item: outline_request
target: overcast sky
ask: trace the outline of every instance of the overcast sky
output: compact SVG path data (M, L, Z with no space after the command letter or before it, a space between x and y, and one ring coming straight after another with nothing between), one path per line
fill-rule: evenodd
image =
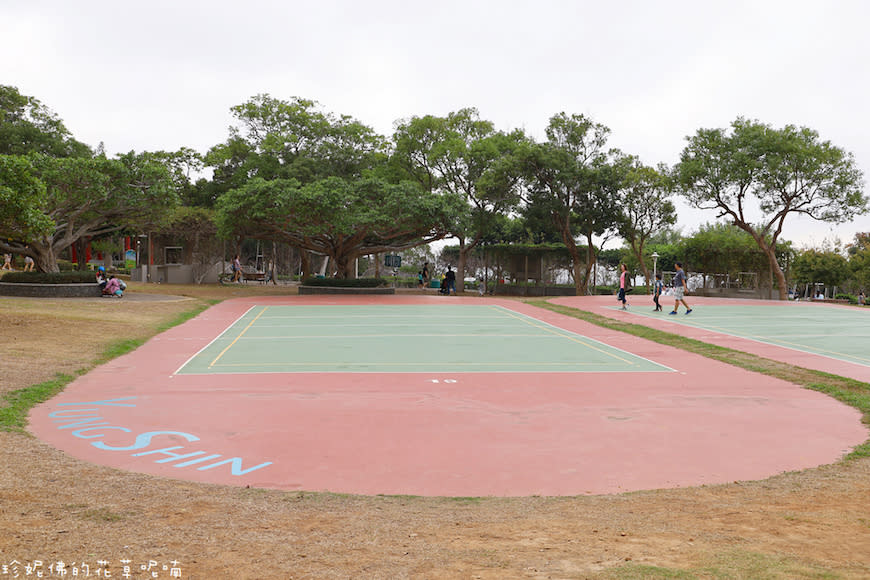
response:
M870 3L859 0L724 1L624 0L614 2L569 0L500 1L326 0L170 1L0 0L0 84L13 85L57 112L76 138L93 146L103 141L108 153L190 147L202 152L225 140L232 120L229 108L263 92L283 100L298 96L316 100L329 112L350 115L388 136L397 119L426 114L441 115L471 105L500 129L522 128L539 140L550 117L561 111L586 115L612 129L609 145L639 156L645 164L675 163L687 137L702 127L726 127L739 115L779 127L790 124L812 127L824 139L853 153L866 176L870 177L870 34ZM827 237L850 241L856 231L870 231L870 216L862 216L852 223L835 226L791 218L783 235L803 246L820 246ZM681 204L679 225L686 234L715 219L715 213L694 211Z

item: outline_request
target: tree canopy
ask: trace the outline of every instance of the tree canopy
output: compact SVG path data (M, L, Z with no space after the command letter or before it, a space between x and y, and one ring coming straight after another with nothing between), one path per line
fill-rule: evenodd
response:
M36 98L22 95L16 87L0 85L0 155L25 155L31 153L39 153L55 157L90 156L92 152L88 146L74 139L58 116Z
M95 152L72 136L57 115L33 97L21 95L16 88L0 84L0 250L33 256L39 270L55 270L57 256L72 244L145 229L183 237L188 228L205 261L214 250L199 242L215 232L242 242L245 236L284 242L300 249L304 273L310 251L330 256L339 275L348 276L353 258L366 254L406 249L449 236L459 240L457 276L464 280L465 260L480 244L561 242L567 248L577 292L585 293L599 250L593 242L621 235L629 249L620 252L648 276L648 253L662 250L662 267L673 258L663 244L676 219L671 193L678 190L695 207L712 210L755 241L785 297L784 258L792 255L779 238L788 215L799 214L837 224L868 210L862 176L850 154L821 139L814 130L789 125L779 129L739 118L726 129L701 129L690 138L674 169L645 167L637 158L606 147L610 129L584 116L560 113L550 118L544 142L534 142L521 131L499 132L471 106L442 116L424 115L400 120L390 140L354 118L325 111L315 101L298 97L283 100L261 93L230 109L234 120L226 140L202 155L190 148L106 157L101 144ZM737 231L702 231L681 250L696 268L732 269ZM863 284L868 243L862 237L849 249L853 280ZM207 180L200 174L208 168L214 172ZM180 204L186 208L167 217Z
M619 232L631 249L649 286L651 278L646 260L645 248L648 241L654 234L675 224L676 220L676 209L670 198L669 186L663 167L658 170L642 165L637 158L627 157L622 161L626 166L623 183L623 194L620 199L622 214L618 227Z
M617 197L624 178L613 164L615 152L604 150L610 129L583 116L561 113L552 117L546 131L548 141L533 145L522 152L526 176L525 203L549 214L572 258L574 278L578 294L585 294L591 271L595 261L593 238L617 227L621 216ZM577 240L580 236L586 238L586 258L581 257Z
M459 240L459 251L456 272L459 290L463 287L466 260L472 251L497 224L498 217L511 210L519 200L517 190L520 175L511 162L511 154L524 144L525 138L521 132L504 133L495 130L491 122L481 119L477 110L472 107L449 113L446 117L427 116L410 118L399 123L393 137L395 147L393 155L394 163L427 190L462 197L465 201L465 211L457 215L448 233Z
M4 167L0 189L13 189L20 212L17 216L8 216L5 208L0 225L3 229L0 239L0 249L33 257L38 271L57 271L57 257L61 252L83 237L97 237L130 229L142 228L160 219L163 212L177 203L177 196L165 166L146 155L131 152L116 159L81 157L55 158L40 154L26 156L0 156L0 167Z
M714 210L738 227L749 233L768 257L768 263L778 282L780 299L787 299L787 287L784 273L777 262L775 250L787 216L801 214L819 220L834 223L842 223L867 210L867 199L863 193L863 175L856 166L852 154L820 139L818 133L808 128L789 125L779 129L757 122L738 118L728 131L724 129L702 129L689 139L674 170L676 182L689 203L697 208Z
M286 242L296 247L327 255L334 260L340 277L352 277L353 259L363 255L405 249L443 238L450 229L461 204L460 197L427 192L412 182L392 184L378 178L346 180L335 176L302 185L298 180L254 178L241 187L229 191L218 200L218 225L224 236L242 232L252 236Z

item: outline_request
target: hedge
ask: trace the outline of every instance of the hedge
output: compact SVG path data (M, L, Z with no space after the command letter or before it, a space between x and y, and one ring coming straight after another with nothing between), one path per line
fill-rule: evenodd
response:
M5 274L2 278L2 282L7 283L51 284L59 284L96 283L95 274L89 271L68 271L66 272L13 272Z
M365 288L371 288L384 286L388 286L389 282L382 278L359 278L355 279L329 278L307 278L302 281L302 285L309 286L334 287Z

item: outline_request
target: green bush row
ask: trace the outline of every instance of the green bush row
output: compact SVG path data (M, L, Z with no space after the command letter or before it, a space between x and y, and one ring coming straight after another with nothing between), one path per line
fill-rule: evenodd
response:
M308 286L333 287L366 288L370 288L384 286L388 286L388 281L381 278L362 278L352 279L330 278L306 278L301 284Z
M93 272L87 271L83 272L77 271L67 271L63 272L53 272L49 273L37 272L13 272L5 274L1 279L5 283L57 284L90 283L95 283L95 276Z
M854 295L843 293L839 293L835 295L835 299L845 299L849 300L849 303L855 305L859 304L858 297Z

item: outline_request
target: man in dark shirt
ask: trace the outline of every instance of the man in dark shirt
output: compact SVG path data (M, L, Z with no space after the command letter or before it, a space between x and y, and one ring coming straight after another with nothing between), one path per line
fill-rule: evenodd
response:
M453 294L456 295L456 285L455 287L456 279L455 274L452 270L450 266L448 266L448 269L445 275L445 279L447 286L447 294L449 295L452 289Z
M680 301L686 308L686 315L690 314L692 310L684 299L684 294L687 288L685 272L683 271L681 262L676 262L675 265L676 273L673 279L673 283L675 300L675 306L673 311L668 314L676 316Z

